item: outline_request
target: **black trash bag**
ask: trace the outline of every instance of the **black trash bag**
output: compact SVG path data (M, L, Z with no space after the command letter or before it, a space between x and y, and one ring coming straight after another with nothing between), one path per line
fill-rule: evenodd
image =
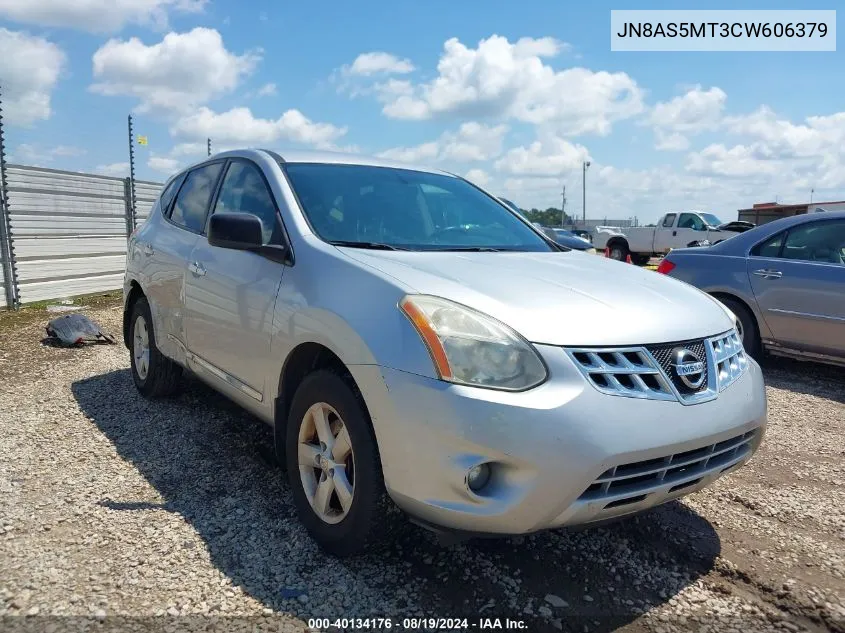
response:
M59 317L50 321L46 327L47 336L61 346L80 346L86 344L116 344L114 337L102 331L101 327L80 312Z

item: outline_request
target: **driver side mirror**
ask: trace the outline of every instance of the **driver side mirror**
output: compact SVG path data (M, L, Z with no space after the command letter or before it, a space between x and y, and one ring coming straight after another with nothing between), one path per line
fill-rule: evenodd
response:
M255 215L247 213L233 213L222 212L211 215L208 232L208 241L210 245L225 248L237 250L253 250L260 249L263 245L263 228L261 220Z

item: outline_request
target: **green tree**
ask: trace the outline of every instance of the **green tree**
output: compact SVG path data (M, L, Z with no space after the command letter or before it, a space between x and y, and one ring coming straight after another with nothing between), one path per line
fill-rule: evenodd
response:
M550 207L544 210L539 210L535 208L528 210L523 210L524 214L532 223L535 222L539 223L544 226L561 226L561 210L554 207ZM567 214L565 217L565 223L569 223L571 219Z

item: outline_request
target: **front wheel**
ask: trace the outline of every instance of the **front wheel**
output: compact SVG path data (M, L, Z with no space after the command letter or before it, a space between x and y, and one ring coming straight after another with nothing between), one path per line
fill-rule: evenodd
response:
M329 371L317 371L307 376L295 393L288 418L286 449L286 465L294 503L301 521L319 546L329 553L339 556L350 556L377 542L385 525L390 505L384 487L382 470L367 412L351 387L339 376Z

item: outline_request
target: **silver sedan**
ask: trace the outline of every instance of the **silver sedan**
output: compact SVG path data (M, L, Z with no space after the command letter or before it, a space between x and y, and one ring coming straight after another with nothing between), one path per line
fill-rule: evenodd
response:
M721 300L737 316L746 350L754 356L764 351L788 357L845 365L845 212L824 212L781 219L761 226L708 248L679 249L671 252L660 264L658 271L691 284Z

